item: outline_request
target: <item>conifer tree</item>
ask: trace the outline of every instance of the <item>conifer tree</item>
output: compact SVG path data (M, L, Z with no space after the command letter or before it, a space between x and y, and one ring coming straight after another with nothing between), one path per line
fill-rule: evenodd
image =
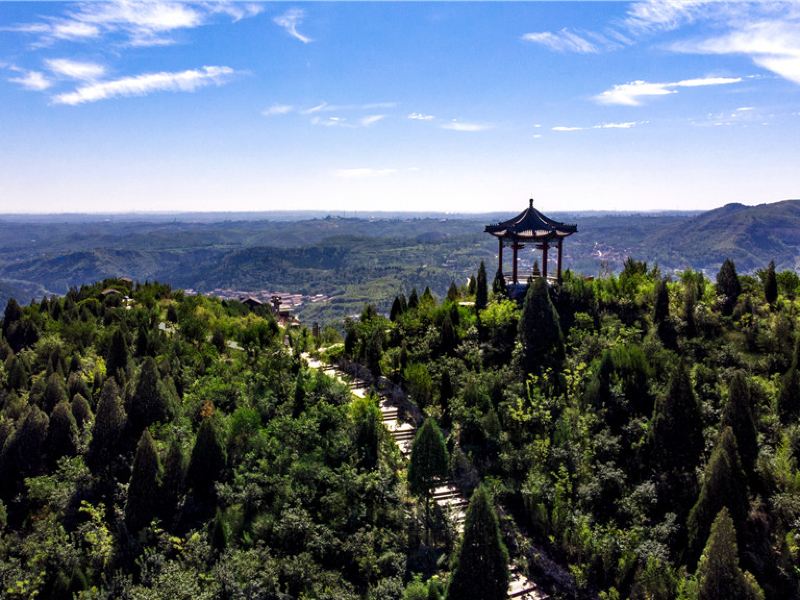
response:
M669 316L669 297L667 284L666 280L662 278L656 283L654 295L654 300L653 323L660 324L668 320Z
M481 261L478 271L476 283L475 302L475 306L476 310L482 310L486 308L488 301L488 297L487 278L485 266L483 261Z
M770 305L774 305L778 297L778 287L774 261L770 261L764 277L764 289L765 299Z
M50 416L47 443L47 452L53 465L58 458L64 456L73 456L77 454L78 446L78 428L76 420L71 410L70 404L65 400L58 403L53 410Z
M778 414L782 423L787 423L797 418L800 414L800 371L798 371L798 354L800 351L800 340L798 340L791 365L787 372L782 376L778 399Z
M564 343L558 315L550 298L547 281L539 277L531 283L526 294L519 323L519 335L522 345L522 366L526 373L532 373L540 371L547 367L552 367L556 369L560 366L564 356Z
M119 389L114 379L110 378L104 384L98 405L87 455L87 464L94 472L98 472L109 465L117 456L123 446L123 433L125 429L127 420L119 394Z
M458 342L456 333L451 319L449 313L445 313L444 317L442 321L440 340L440 346L442 354L448 354L454 350Z
M695 317L695 310L697 302L697 287L693 283L689 282L685 285L683 311L683 319L686 326L685 333L688 338L694 338L697 334L697 325Z
M30 406L21 424L4 445L0 459L0 479L10 480L1 484L4 488L7 482L12 489L15 482L19 482L25 477L35 476L40 474L42 467L42 454L46 443L49 426L48 416L36 406Z
M687 545L689 558L692 562L698 558L703 542L707 538L714 518L723 507L727 508L736 526L740 531L747 515L748 503L746 478L742 468L733 432L730 427L725 427L720 435L716 446L706 467L703 485L697 501L690 511L687 523L688 539Z
M71 410L76 422L79 431L82 431L85 426L92 421L93 417L91 408L87 400L80 394L76 394L73 399L71 405Z
M443 479L448 475L449 456L442 432L435 420L429 417L418 431L413 443L408 470L408 477L409 491L413 494L424 499L426 520L426 528L429 524L431 491L436 481Z
M717 276L717 294L723 297L722 308L722 313L727 316L731 315L741 292L741 285L733 261L726 258Z
M355 425L355 444L359 451L359 461L362 467L367 470L372 470L378 465L380 441L380 434L382 427L382 415L376 399L372 396L355 400L352 405L352 412Z
M742 465L749 474L753 472L758 454L757 431L752 409L752 400L750 390L746 376L741 372L736 372L729 383L728 401L723 410L722 421L722 428L730 427L735 437Z
M2 334L7 340L10 328L23 318L23 311L15 298L10 298L7 303L4 312L2 327Z
M165 523L169 523L173 520L181 493L183 492L186 474L186 459L180 442L177 437L172 437L164 463L162 483L162 496L161 516Z
M57 373L53 373L49 375L42 400L43 402L43 407L46 412L51 411L59 403L68 401L67 391L65 389L63 377Z
M214 484L222 477L226 464L227 458L226 449L220 433L213 418L209 417L204 419L199 429L192 452L186 478L187 486L203 501L211 501L215 496Z
M449 412L450 400L453 398L454 394L453 386L450 374L448 370L444 370L442 373L439 388L439 399L442 415L443 424L447 427L449 426Z
M418 294L416 288L413 288L409 296L408 301L408 309L416 309L419 304L419 299Z
M142 434L137 446L134 458L125 509L125 520L130 532L137 532L149 524L157 514L161 498L160 493L161 466L157 451L149 430L145 429Z
M74 398L76 394L80 394L83 398L89 400L92 396L88 386L80 373L70 368L71 372L67 382L67 392L69 398Z
M764 594L753 577L740 569L736 533L733 522L726 508L722 508L714 520L697 572L698 600L763 600Z
M497 269L493 282L492 289L493 293L498 297L507 297L507 289L506 285L505 278L501 270Z
M8 387L12 390L19 390L27 388L30 376L26 365L23 359L18 356L13 356L11 360L8 376Z
M436 301L428 285L426 287L420 299L422 303L423 302L427 304L435 304Z
M302 370L299 370L295 380L295 389L293 407L292 413L294 418L299 417L305 410L306 406L305 401L306 397L305 382Z
M500 600L506 598L509 583L508 552L501 538L497 516L487 493L480 485L473 494L467 511L463 537L446 595L448 600Z
M702 430L702 416L699 404L692 388L690 377L685 364L681 363L672 377L667 394L657 400L650 430L650 444L657 468L663 472L692 472L699 462L704 446Z
M128 421L133 436L139 436L144 429L157 422L167 422L170 418L172 413L168 391L161 380L159 371L154 359L148 356L143 361L135 389L128 406Z
M121 377L125 377L129 368L130 358L130 353L126 337L123 331L119 327L113 333L106 361L106 370L109 376L116 377L119 382L121 382Z
M476 291L476 277L472 276L470 276L467 283L467 293L470 297L471 296L475 295Z
M454 281L452 281L448 289L447 295L446 297L449 302L456 302L459 296L458 289Z
M395 323L403 311L401 302L399 296L396 296L393 302L390 312L390 320Z

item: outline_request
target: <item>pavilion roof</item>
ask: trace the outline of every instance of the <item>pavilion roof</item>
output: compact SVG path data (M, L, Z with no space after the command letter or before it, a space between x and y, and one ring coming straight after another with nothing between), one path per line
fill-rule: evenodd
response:
M562 238L568 236L577 231L577 225L558 222L544 215L532 206L534 200L530 199L528 208L521 213L511 219L495 224L487 225L484 231L497 237L528 240Z

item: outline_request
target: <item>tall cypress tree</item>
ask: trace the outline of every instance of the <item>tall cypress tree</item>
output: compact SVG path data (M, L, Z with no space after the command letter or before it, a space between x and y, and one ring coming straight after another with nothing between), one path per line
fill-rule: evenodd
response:
M112 336L110 345L106 359L106 367L108 375L115 377L121 382L122 378L126 376L130 362L130 353L126 337L123 331L118 327L114 332Z
M92 421L93 417L91 408L87 400L80 394L75 394L71 404L71 411L75 419L79 431L82 431L85 426Z
M302 369L298 371L295 381L295 389L292 413L293 417L297 418L305 411L306 407L305 401L306 397L305 382Z
M564 343L558 315L550 298L547 282L542 278L536 278L530 285L526 294L519 324L519 335L522 345L522 366L526 373L532 373L540 371L547 367L559 368L564 358Z
M409 492L424 499L426 522L426 529L429 525L431 490L437 480L444 479L448 473L449 456L443 435L434 419L429 417L418 431L413 443L408 470L408 476Z
M663 472L692 472L699 462L704 446L702 430L702 416L699 404L692 388L690 377L685 364L681 363L672 377L667 394L656 401L650 432L650 444L657 469Z
M798 340L791 365L787 372L782 376L778 399L778 413L780 418L783 423L789 422L797 418L800 413L800 371L798 371L798 355L800 352L800 340Z
M195 494L202 501L212 501L215 496L214 484L222 477L226 464L227 458L226 449L220 433L213 418L209 417L204 419L199 429L192 452L186 478L187 487L193 490Z
M416 309L419 304L419 299L418 294L416 288L413 288L409 296L407 306L408 309Z
M360 465L366 470L372 470L378 465L380 445L380 435L382 427L382 415L375 396L353 400L352 411L355 428L355 444L358 449Z
M403 311L402 305L399 297L397 295L393 302L390 312L390 320L395 323Z
M172 416L169 394L160 377L159 371L154 359L148 356L143 361L135 389L128 406L128 421L134 439L139 436L144 429L157 422L167 422Z
M114 379L110 378L105 383L102 390L92 431L92 438L88 448L87 459L88 466L96 473L110 464L118 455L123 447L123 435L127 420L119 394L119 389Z
M765 299L770 305L774 305L778 297L778 288L774 261L770 261L764 277L764 289Z
M457 337L449 312L444 315L442 322L440 338L440 349L443 354L448 354L454 350L458 342Z
M664 323L669 317L669 297L667 284L665 279L662 278L656 283L654 295L654 304L653 319L654 323L659 324Z
M501 270L497 269L493 282L492 289L493 293L498 297L507 297L507 289L506 285L505 278Z
M48 377L42 400L43 404L43 409L47 412L52 411L56 405L62 402L66 402L68 399L63 377L57 373L51 373Z
M179 500L184 488L186 473L186 459L180 442L177 437L173 437L169 446L164 463L162 482L162 491L161 518L168 524L173 521Z
M722 508L714 520L697 572L699 600L763 600L764 594L753 577L740 569L736 533L733 522L726 508Z
M485 489L480 485L473 494L467 512L463 538L447 591L447 600L500 600L506 598L509 583L508 552L501 538L497 516Z
M741 285L733 261L726 258L722 265L717 277L717 294L723 297L722 306L722 313L727 316L731 315L741 293Z
M5 491L15 491L15 486L21 482L23 478L39 475L43 467L43 451L45 447L49 428L49 420L47 415L36 406L30 406L28 410L17 429L5 443L0 454L0 487Z
M137 446L132 469L125 509L125 521L130 531L137 532L149 524L157 514L161 498L160 491L161 467L159 457L153 439L146 428L142 434Z
M64 456L73 456L77 454L78 446L78 428L76 420L72 412L68 402L65 400L58 403L53 410L50 416L47 443L47 452L53 465L58 458Z
M747 483L741 464L733 432L730 427L725 427L720 435L705 471L705 476L702 488L697 501L690 511L687 523L688 539L688 553L690 561L694 562L699 556L703 542L707 538L714 518L723 507L727 508L735 524L740 531L746 519L748 508Z
M447 300L450 302L457 302L459 295L458 289L454 281L452 281L448 289L447 296Z
M741 372L736 372L729 383L729 390L728 401L723 410L722 421L722 428L730 427L735 437L742 465L749 474L753 472L758 454L757 431L752 409L752 400L750 390L746 376Z
M481 261L478 271L476 284L475 305L476 310L481 310L486 308L488 300L487 276L484 262Z

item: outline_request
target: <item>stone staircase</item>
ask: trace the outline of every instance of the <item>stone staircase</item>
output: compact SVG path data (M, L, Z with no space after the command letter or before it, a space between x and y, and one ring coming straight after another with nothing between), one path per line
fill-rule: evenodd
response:
M399 407L393 404L391 398L381 394L379 405L382 416L382 422L407 460L410 456L416 432L416 427L411 423L401 420ZM436 485L433 491L434 502L451 518L459 533L463 533L466 512L469 502L452 480L445 480ZM510 567L510 576L508 598L518 600L545 600L549 597L537 589L536 585L525 576L513 563ZM365 398L369 391L366 382L349 376L336 369L305 356L309 367L321 370L327 375L346 383L354 395Z

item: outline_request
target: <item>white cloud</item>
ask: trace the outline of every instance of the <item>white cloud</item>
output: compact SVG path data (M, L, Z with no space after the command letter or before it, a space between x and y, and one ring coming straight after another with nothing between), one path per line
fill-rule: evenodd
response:
M795 83L800 83L800 19L796 14L794 19L778 20L765 19L735 25L734 29L724 35L701 40L684 41L673 44L671 49L680 52L703 54L715 54L719 55L740 54L748 56L757 65Z
M274 104L267 108L262 111L262 115L267 116L272 116L283 115L291 113L294 109L293 105L281 104Z
M347 169L338 169L333 171L333 175L339 178L348 179L359 179L379 177L390 175L396 173L397 169L387 168L382 169L368 168L351 168Z
M754 107L750 106L743 106L745 107L740 107L736 108L736 111L739 112L745 112L754 110Z
M580 131L585 129L584 127L570 126L556 126L552 127L552 131L559 132L567 132Z
M48 89L53 84L44 75L43 73L36 71L29 71L13 67L10 70L20 73L20 76L11 78L8 81L15 83L28 90L35 91L42 91Z
M542 134L534 134L533 137L534 139L538 139L542 138Z
M622 84L618 84L594 97L596 101L602 104L612 104L632 106L641 105L641 98L674 94L678 92L677 88L689 88L705 86L724 85L742 82L742 77L707 77L703 78L688 79L676 82L656 83L638 80Z
M444 129L463 132L478 132L487 130L492 128L492 126L487 124L475 123L454 120L450 122L442 124L440 127Z
M715 5L714 10L724 10L722 3L710 0L684 0L676 1L654 0L645 0L632 3L628 8L626 17L623 21L623 25L630 31L634 33L647 33L673 30L706 16L710 7Z
M106 70L104 66L96 63L76 61L69 59L46 59L45 63L48 69L55 74L72 79L87 81L93 81L103 76Z
M599 47L585 38L564 28L555 33L551 32L535 32L523 34L520 38L524 41L543 45L552 50L560 52L591 53L596 53L600 51Z
M313 41L309 36L304 35L297 30L297 26L303 23L305 15L305 11L301 9L293 8L285 12L284 14L274 18L273 21L287 32L291 36L305 44L307 44Z
M415 112L413 112L406 117L411 120L428 121L432 121L436 118L432 115Z
M384 119L385 115L380 114L376 115L369 115L361 118L359 122L363 127L368 127Z
M611 122L598 124L593 126L594 129L629 129L643 123L634 121L632 122Z
M232 68L224 66L205 66L201 68L176 72L166 72L150 73L127 77L109 81L88 84L80 87L73 91L56 95L52 98L54 104L75 105L120 97L135 96L143 96L157 91L192 92L202 87L213 85L220 85L226 82L235 72Z

